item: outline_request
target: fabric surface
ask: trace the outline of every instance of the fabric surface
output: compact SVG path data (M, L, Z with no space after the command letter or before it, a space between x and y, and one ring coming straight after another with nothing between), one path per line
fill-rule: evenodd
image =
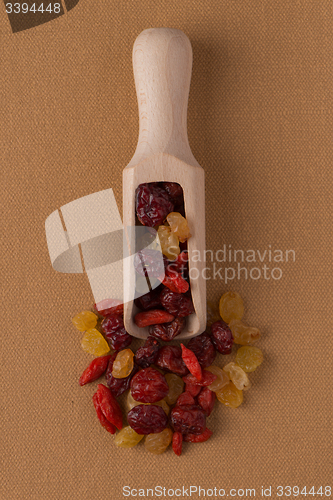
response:
M0 78L1 84L1 262L2 331L0 399L1 403L0 437L1 443L0 499L7 500L22 499L121 500L123 488L185 487L224 488L231 497L230 488L256 488L256 497L261 499L261 488L272 487L272 498L278 498L278 486L326 488L332 479L332 235L333 29L332 4L326 1L220 0L169 1L151 0L125 2L81 0L69 13L43 25L13 34L4 7L0 16L1 50ZM243 250L245 261L238 280L238 262L215 262L215 280L212 262L207 287L208 297L216 302L224 291L237 290L244 298L246 322L262 330L262 338L258 343L266 360L250 377L253 385L236 411L218 404L208 422L215 435L205 444L187 445L180 459L169 450L161 457L146 453L143 445L128 451L116 448L110 435L99 426L91 400L97 383L81 388L77 380L92 358L80 348L81 334L71 326L71 318L94 303L86 275L58 273L52 269L46 243L44 221L53 211L75 199L112 187L121 211L122 171L133 155L138 135L138 117L131 58L133 42L142 29L163 26L181 28L191 41L194 55L188 114L188 135L193 154L206 172L207 250ZM234 357L236 349L231 356L219 357L221 367ZM191 498L206 498L197 492Z

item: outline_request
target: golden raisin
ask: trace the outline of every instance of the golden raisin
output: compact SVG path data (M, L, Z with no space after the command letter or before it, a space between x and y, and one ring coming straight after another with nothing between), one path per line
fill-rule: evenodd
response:
M243 300L237 292L231 292L231 291L222 295L219 304L219 310L221 318L227 323L229 324L231 320L235 319L239 320L243 317L244 311Z
M229 362L223 369L228 375L230 380L231 380L238 390L246 390L250 388L251 384L247 375L242 368L235 363L233 362Z
M175 233L178 238L180 242L184 243L185 241L191 237L187 220L179 213L177 212L172 212L168 214L167 218L167 222L168 222L172 232Z
M81 346L83 350L87 352L96 356L102 356L106 354L111 350L107 342L99 331L93 328L87 330L81 342Z
M172 232L169 226L162 225L158 227L158 236L160 241L162 252L169 260L174 260L180 252L179 240L176 234Z
M130 375L133 369L134 365L134 352L130 349L125 349L120 351L119 351L113 363L112 376L116 378L125 378Z
M229 326L232 332L235 344L246 345L250 345L254 343L259 340L261 336L260 332L258 328L250 327L246 325L239 320L234 319L230 321Z
M169 387L169 391L166 397L165 396L165 401L170 405L171 405L175 404L179 396L183 391L184 387L184 383L182 379L182 378L175 374L169 373L165 375L165 378L167 382Z
M246 372L252 372L262 363L263 359L263 353L259 348L250 346L242 346L237 352L235 362Z
M220 320L221 319L220 317L218 305L216 304L212 301L208 300L207 303L207 326L210 327L211 327L212 324Z
M173 434L170 428L165 428L162 432L158 433L148 434L145 439L145 448L152 453L156 454L160 454L164 452L167 448L171 442Z
M127 404L128 411L132 409L134 407L141 404L145 404L149 405L151 403L142 403L133 399L133 397L130 390L127 395L126 402L126 406ZM170 408L165 399L164 399L152 404L162 407L162 408L167 415L169 414L170 410Z
M73 325L80 331L83 332L90 329L94 328L96 326L98 318L97 315L90 311L83 311L75 316L72 320Z
M210 366L205 369L216 375L217 377L208 387L211 391L216 392L229 383L229 378L226 372L222 370L222 369L215 365Z
M243 401L243 392L235 387L235 385L231 382L227 383L223 388L216 392L217 399L226 406L233 408L237 408Z
M144 435L137 434L130 426L126 426L121 430L117 434L114 441L116 446L123 448L131 448L135 446L141 441L144 436Z

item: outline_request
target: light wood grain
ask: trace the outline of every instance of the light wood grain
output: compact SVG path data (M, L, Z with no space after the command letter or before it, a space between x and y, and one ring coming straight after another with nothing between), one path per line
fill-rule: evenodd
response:
M190 42L184 33L176 29L159 28L144 30L136 39L133 50L133 66L139 109L140 126L138 144L133 157L123 172L123 220L125 228L135 226L135 190L139 184L147 182L165 181L178 182L184 189L185 211L192 235L188 242L191 290L195 311L187 320L186 327L177 338L181 339L193 337L203 332L206 327L206 282L204 278L205 226L205 203L204 172L191 152L187 135L187 108L192 66L192 51ZM148 328L140 328L136 326L133 319L137 310L131 298L135 285L135 278L131 258L124 261L124 320L126 330L135 337L146 338L148 334ZM127 231L127 244L133 249L133 233Z

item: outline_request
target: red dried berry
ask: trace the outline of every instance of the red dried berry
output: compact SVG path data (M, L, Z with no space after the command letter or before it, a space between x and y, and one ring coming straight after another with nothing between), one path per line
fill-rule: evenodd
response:
M82 374L79 380L80 387L88 383L92 382L96 380L103 375L107 368L111 355L95 358L85 370Z
M170 199L174 204L178 205L182 204L183 200L183 190L181 186L177 183L171 182L162 182L161 186L168 194Z
M182 357L184 361L185 364L189 370L192 375L199 381L201 381L202 377L202 370L197 358L193 352L182 344L181 345L182 353Z
M127 415L127 419L130 426L136 433L144 435L154 433L160 433L167 427L168 419L167 415L161 407L156 405L137 405L130 410Z
M99 404L99 400L98 393L95 393L92 398L93 402L96 412L98 418L103 428L104 428L109 432L114 435L116 431L116 428L112 423L108 421L101 409Z
M176 432L173 434L172 443L172 448L174 452L177 456L180 456L182 452L182 447L183 437L181 433L180 432Z
M115 397L119 397L122 394L129 389L131 380L133 376L138 372L138 368L135 364L132 371L127 377L123 378L115 378L112 374L113 367L113 363L117 355L117 352L115 352L110 359L108 367L105 375L107 384L112 393Z
M190 434L190 433L183 437L183 440L186 442L197 443L208 441L207 440L212 436L213 432L207 428L206 428L204 432L203 433L198 435L196 434Z
M105 299L95 304L94 305L95 310L102 316L107 316L110 314L114 314L123 315L123 304L120 300L116 299Z
M134 266L138 274L142 276L151 277L155 277L157 278L164 275L165 267L168 262L167 258L159 251L153 249L145 248L136 253L134 257Z
M134 318L135 323L137 326L142 328L148 326L156 324L168 323L174 320L174 316L165 311L157 309L151 310L137 313Z
M175 406L171 412L171 422L176 432L179 432L184 435L189 433L196 434L202 434L206 428L206 415L204 411L199 406L193 405L185 405L183 406Z
M213 344L209 335L205 332L200 335L191 339L186 347L192 351L193 351L197 358L199 363L202 368L206 368L211 365L214 361L216 356L216 350Z
M165 272L165 275L163 280L161 280L162 284L164 285L172 291L178 293L186 293L189 289L189 283L183 278L181 274L175 271L171 271L171 270L167 268Z
M159 225L163 222L169 213L173 211L174 207L167 192L160 187L151 183L143 183L138 186L135 193L136 201L136 213L139 220L143 225L151 227Z
M204 387L201 391L198 397L198 402L201 407L205 412L208 418L208 416L212 413L216 398L216 394L207 387Z
M176 317L172 322L163 324L155 325L151 325L149 328L149 334L155 338L161 339L163 341L168 342L172 340L181 333L185 326L186 320L183 318Z
M180 293L176 293L165 287L160 294L160 304L164 307L166 311L175 316L180 317L185 317L195 312L192 300L190 296Z
M148 368L150 365L155 363L157 359L159 350L161 346L157 339L148 336L146 340L144 345L137 350L134 359L136 364L137 364L142 368Z
M188 254L187 250L185 250L180 253L175 260L169 262L168 266L167 264L167 269L171 272L175 272L175 271L181 274L184 278L187 276L188 272Z
M196 377L191 374L190 374L185 377L183 377L183 381L187 384L189 383L195 385L203 386L207 386L211 384L217 377L216 375L211 372L207 370L203 370L202 373L202 378L199 382Z
M174 373L182 377L188 373L188 370L182 358L182 352L180 347L176 346L163 346L160 350L156 361L156 365L163 370Z
M97 390L98 397L98 401L101 409L107 420L116 426L119 430L123 428L122 417L122 412L118 402L113 395L109 388L102 384L98 384L98 392Z
M119 329L118 331L113 334L107 334L105 335L108 342L108 343L113 350L118 351L124 349L130 345L132 341L132 336L128 334L124 327Z
M111 335L117 332L119 329L124 328L124 325L122 316L114 314L111 314L106 318L102 321L101 326L102 330L106 336L106 337Z
M147 293L139 297L134 300L136 306L141 309L146 310L152 309L156 308L161 305L159 294L160 294L160 287L158 287L158 288Z
M211 325L212 341L216 349L222 354L230 354L232 349L234 339L233 338L231 330L227 324L222 320L216 322Z
M169 387L167 382L164 376L160 372L153 368L149 367L138 372L132 379L130 384L131 390L131 394L134 400L144 403L155 403L166 397L169 391Z
M200 392L202 388L203 387L199 385L195 385L187 382L185 386L185 392L189 393L192 397L196 397Z
M176 406L193 405L195 405L195 401L193 396L188 392L183 392L178 398L176 402Z

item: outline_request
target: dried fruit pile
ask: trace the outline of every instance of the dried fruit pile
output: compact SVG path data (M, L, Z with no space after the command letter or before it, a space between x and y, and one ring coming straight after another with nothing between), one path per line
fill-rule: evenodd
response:
M122 317L122 306L110 300L95 305L96 314L90 311L81 312L72 320L77 329L85 332L81 345L84 350L96 356L78 380L81 386L95 381L105 374L106 384L99 384L92 400L100 423L109 432L116 435L114 441L117 447L132 448L144 439L145 449L156 454L163 453L171 443L174 453L179 456L182 452L183 442L197 443L207 441L213 434L207 426L207 421L213 410L216 399L228 407L236 408L243 402L243 392L251 386L247 373L254 371L264 361L261 350L251 345L260 338L259 330L245 325L241 321L244 311L242 298L236 292L227 292L221 297L218 310L208 303L208 330L189 341L186 345L170 345L170 340L164 333L158 338L169 343L165 346L154 336L150 334L144 343L135 353L128 347L132 339L124 329ZM177 307L177 319L183 305L168 299L168 292L164 290L151 301L144 302L147 308L170 304L170 309ZM226 355L231 353L233 344L240 344L235 359L221 368L214 363L217 354ZM123 412L117 398L125 393L125 405L127 409L127 425L123 426ZM102 333L96 327L100 320ZM115 351L110 355L110 348Z
M247 373L255 370L264 361L261 350L251 345L260 338L260 330L244 325L241 320L244 312L243 301L236 292L227 292L220 299L218 312L212 304L208 304L208 330L183 345L169 345L171 341L181 333L185 326L187 317L194 312L188 279L187 240L191 236L185 216L182 187L174 182L140 184L136 191L136 207L137 223L154 228L159 236L163 257L152 245L146 246L137 252L134 263L137 274L141 279L154 277L161 282L158 287L134 301L139 310L133 319L138 327L149 327L149 335L143 345L134 353L129 347L133 339L124 329L122 304L112 299L103 300L94 306L96 313L85 311L72 318L73 323L79 331L85 332L81 344L85 351L98 357L94 359L81 376L79 382L82 386L95 381L105 374L106 385L98 384L97 391L93 396L93 403L100 423L111 435L117 433L114 441L117 447L129 448L136 446L143 438L147 450L156 454L163 453L171 443L175 455L181 455L183 442L197 443L207 441L213 434L205 422L213 410L216 399L231 408L236 408L243 402L243 392L251 386ZM230 355L234 343L242 346L237 352L235 360L226 364L223 369L214 364L217 354ZM123 427L123 414L117 398L126 392L127 426ZM100 329L95 327L100 320ZM161 341L169 343L162 346Z

